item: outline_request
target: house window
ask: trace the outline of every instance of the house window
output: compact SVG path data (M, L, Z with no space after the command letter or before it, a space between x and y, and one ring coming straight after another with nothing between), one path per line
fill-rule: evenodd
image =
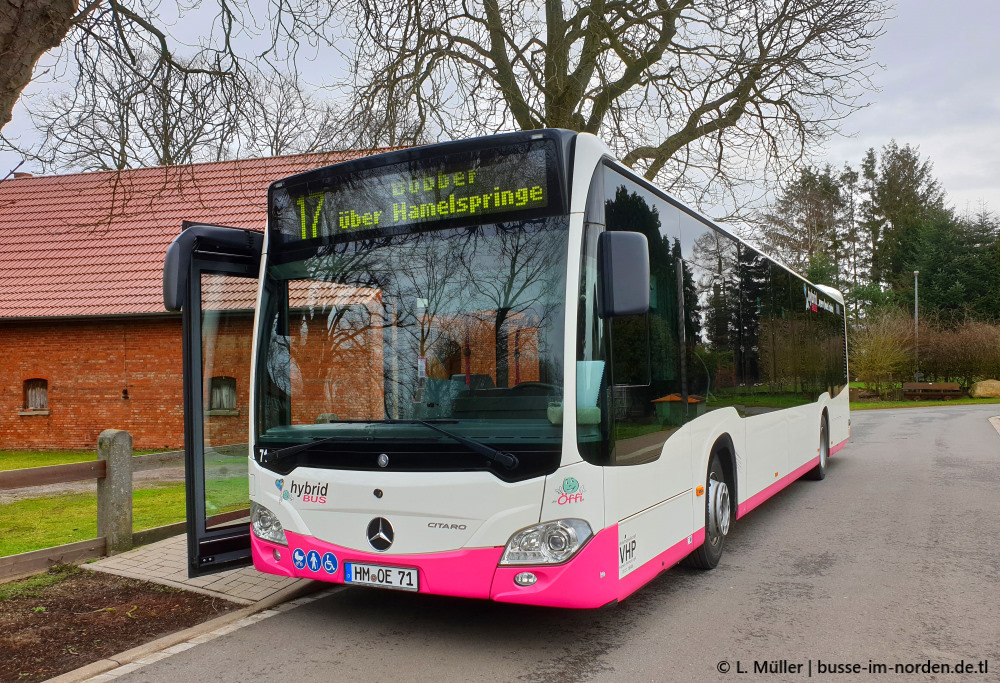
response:
M210 400L209 411L237 411L236 390L236 382L235 378L223 376L211 377L210 384Z
M47 380L38 378L25 380L23 384L23 409L26 411L48 411L47 392Z

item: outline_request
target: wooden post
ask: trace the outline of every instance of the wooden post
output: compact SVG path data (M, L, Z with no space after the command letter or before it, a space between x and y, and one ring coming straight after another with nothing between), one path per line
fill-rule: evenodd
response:
M132 549L133 524L132 513L132 451L133 441L131 436L127 431L110 429L101 433L98 442L98 459L107 461L107 472L105 477L97 480L97 495L98 509L97 513L98 535L106 538L108 556Z

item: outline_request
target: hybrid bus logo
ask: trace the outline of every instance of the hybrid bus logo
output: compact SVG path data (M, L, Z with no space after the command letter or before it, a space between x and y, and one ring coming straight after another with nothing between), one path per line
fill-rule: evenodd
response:
M808 285L803 285L803 289L806 300L806 310L816 313L821 309L833 313L835 312L835 307L833 303L820 298L817 292L809 290Z
M329 483L318 484L320 483L312 484L308 482L298 483L292 480L289 484L287 489L282 491L282 500L289 500L293 497L300 499L303 502L324 504L327 502L327 498ZM275 482L276 487L281 491L285 480L280 479Z

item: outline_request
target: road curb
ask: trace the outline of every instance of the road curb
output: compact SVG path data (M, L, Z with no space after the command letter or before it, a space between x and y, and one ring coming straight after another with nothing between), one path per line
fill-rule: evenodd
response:
M177 653L265 618L275 615L316 599L333 591L328 583L310 580L308 583L290 586L254 604L130 649L111 657L99 660L47 680L51 683L76 683L96 677L115 672L106 678L112 678ZM129 670L114 671L125 667Z
M1000 416L999 416L989 418L990 424L995 428L1000 436Z

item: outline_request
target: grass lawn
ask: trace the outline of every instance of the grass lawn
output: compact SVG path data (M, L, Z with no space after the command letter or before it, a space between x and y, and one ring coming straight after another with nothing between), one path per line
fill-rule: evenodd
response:
M626 440L644 435L669 429L673 432L677 427L667 427L658 423L648 424L641 424L618 422L615 427L615 438L619 440Z
M767 394L731 395L721 394L710 399L707 403L707 408L714 408L732 406L759 407L769 407L777 409L794 407L809 404L813 400L803 394L789 393Z
M95 493L78 493L34 498L0 505L0 557L95 538L97 534L97 506ZM136 531L182 521L186 519L185 493L183 481L136 489L133 494L133 527ZM212 481L212 501L219 509L213 512L223 512L247 507L247 481L245 476Z
M0 470L9 470L92 461L97 459L97 449L86 450L0 450ZM151 450L136 450L132 455L142 455L163 452L162 448Z
M882 401L872 401L850 402L850 410L866 410L896 408L933 407L940 406L965 405L1000 404L1000 398L962 398L949 400L918 400Z
M51 567L47 572L16 581L0 585L0 601L14 600L22 598L32 598L40 596L46 588L60 583L67 578L79 573L82 569L72 564L62 564Z

